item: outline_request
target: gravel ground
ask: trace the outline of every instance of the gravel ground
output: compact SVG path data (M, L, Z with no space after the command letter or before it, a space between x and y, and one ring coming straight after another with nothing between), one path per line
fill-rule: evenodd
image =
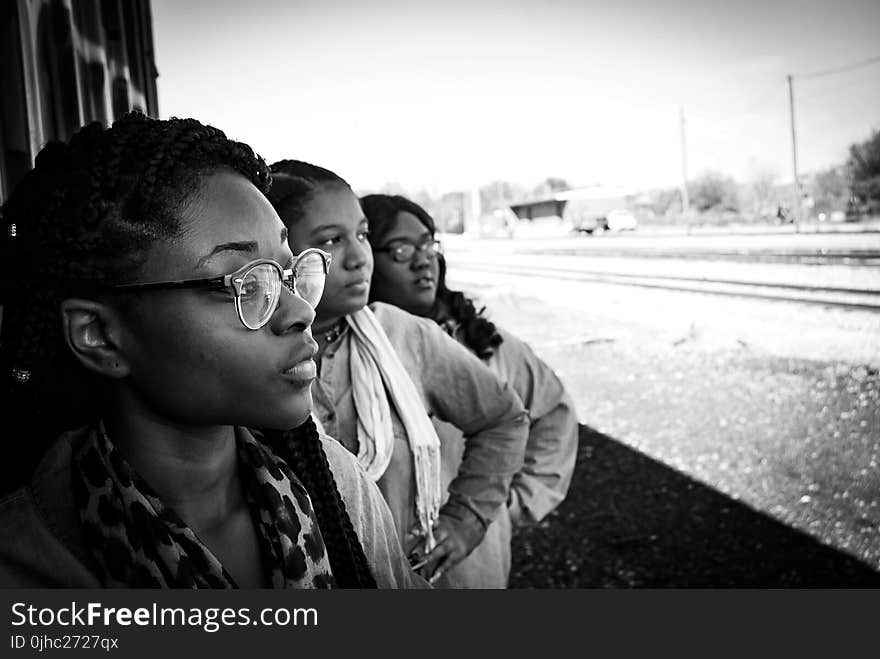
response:
M861 562L744 505L588 427L582 426L576 473L567 500L540 525L517 532L513 540L511 588L750 587L880 587L880 574Z
M843 550L848 551L880 570L880 485L877 466L880 461L880 379L875 368L754 356L749 350L708 353L682 345L674 349L674 358L652 359L631 348L622 350L611 343L568 349L567 359L592 365L588 373L569 373L565 381L582 394L586 391L595 403L589 413L591 425L676 469Z
M486 278L452 282L478 295L499 323L523 337L559 373L576 400L583 429L578 467L568 500L543 526L521 532L516 538L512 586L828 586L879 585L880 555L880 390L873 318L850 314L840 315L843 334L835 334L833 318L822 310L807 310L791 305L755 308L755 321L748 321L749 306L719 306L712 314L728 312L737 333L682 331L689 323L684 306L672 323L653 322L654 308L642 320L616 310L630 310L635 302L600 304L601 292L581 294L590 303L563 306L547 296L537 297L520 279L504 284ZM763 325L788 313L790 324L778 323L764 346L756 345ZM820 346L814 326L833 340L842 336L863 342ZM662 311L663 302L652 296L650 302ZM751 330L748 342L736 338Z
M588 417L607 434L582 426L578 467L567 501L543 527L522 532L515 540L513 586L827 586L880 585L880 549L877 463L880 458L880 377L875 369L753 356L747 351L710 354L679 345L673 359L650 359L640 351L600 342L566 350L567 363L590 363L589 372L578 376L568 369L566 383L581 396L587 391L595 402Z

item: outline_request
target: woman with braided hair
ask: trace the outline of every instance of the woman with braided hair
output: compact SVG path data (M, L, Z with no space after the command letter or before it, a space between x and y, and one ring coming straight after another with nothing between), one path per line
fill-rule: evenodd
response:
M334 442L319 435L309 417L316 345L309 332L330 262L320 249L291 255L285 228L264 196L272 180L266 165L249 147L191 119L156 120L132 113L108 128L88 124L66 143L49 143L4 207L0 280L4 313L0 350L0 376L5 464L13 464L28 482L0 502L0 585L19 587L220 587L325 588L410 587L425 584L405 563L387 505L354 460Z
M487 528L504 507L512 477L522 466L528 419L516 394L469 352L432 323L385 304L367 305L373 259L367 235L367 222L351 187L336 174L311 164L290 160L272 164L273 186L268 196L289 232L289 243L294 251L317 248L331 252L334 262L323 298L316 309L315 336L319 344L314 414L327 431L349 449L378 485L390 507L406 551L438 587L480 587L492 585L479 575L467 581L450 581L446 576L482 542ZM446 420L462 430L467 448L445 483L441 477L449 469L430 417Z
M497 584L507 584L510 561L510 542L512 526L538 523L562 502L567 492L574 469L577 446L577 422L573 402L557 376L525 343L488 320L462 292L449 289L445 282L446 264L437 241L434 221L421 206L401 196L375 194L362 197L360 202L369 224L375 260L370 292L370 300L395 305L411 313L431 319L482 360L517 392L529 412L531 422L523 467L513 477L507 509L489 528L483 543L448 576L467 582L476 573ZM445 423L434 421L446 452L443 463L453 468L460 464L465 447L459 430ZM444 473L444 479L452 478L452 473Z

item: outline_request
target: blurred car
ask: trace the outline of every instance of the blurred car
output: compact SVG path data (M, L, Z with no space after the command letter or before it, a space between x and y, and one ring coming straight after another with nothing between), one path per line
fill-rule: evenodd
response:
M573 224L573 229L576 231L590 234L595 233L601 233L605 231L615 232L636 230L638 224L637 219L630 211L622 209L614 209L602 215L588 215L579 217Z
M638 225L636 218L630 211L621 209L616 209L609 212L605 218L605 228L609 231L631 231L636 229Z

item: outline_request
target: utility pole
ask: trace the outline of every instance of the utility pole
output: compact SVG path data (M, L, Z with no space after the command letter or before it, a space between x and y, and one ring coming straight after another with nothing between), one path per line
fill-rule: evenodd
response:
M799 233L800 206L801 206L797 159L797 149L793 87L793 76L789 74L787 78L789 90L790 108L790 115L792 142L793 183L793 188L794 204L792 210L794 217L795 230Z
M689 198L687 186L688 179L687 166L687 154L685 128L686 123L683 106L680 106L680 131L681 153L682 187L681 186L682 206L682 214L685 215L689 212Z

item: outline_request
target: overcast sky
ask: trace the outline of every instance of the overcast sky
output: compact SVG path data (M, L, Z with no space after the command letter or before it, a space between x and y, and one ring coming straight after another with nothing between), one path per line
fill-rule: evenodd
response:
M800 170L816 170L845 160L848 145L880 128L880 62L829 76L797 77L880 57L880 3L876 0L721 0L713 2L553 0L348 0L249 0L152 0L161 116L195 116L250 144L269 161L296 157L329 167L364 191L394 180L413 190L424 187L435 193L500 179L529 184L557 175L576 185L602 183L642 188L677 184L681 177L679 106L684 108L689 173L694 176L709 168L746 180L764 171L791 178L791 141L786 74L794 74Z

